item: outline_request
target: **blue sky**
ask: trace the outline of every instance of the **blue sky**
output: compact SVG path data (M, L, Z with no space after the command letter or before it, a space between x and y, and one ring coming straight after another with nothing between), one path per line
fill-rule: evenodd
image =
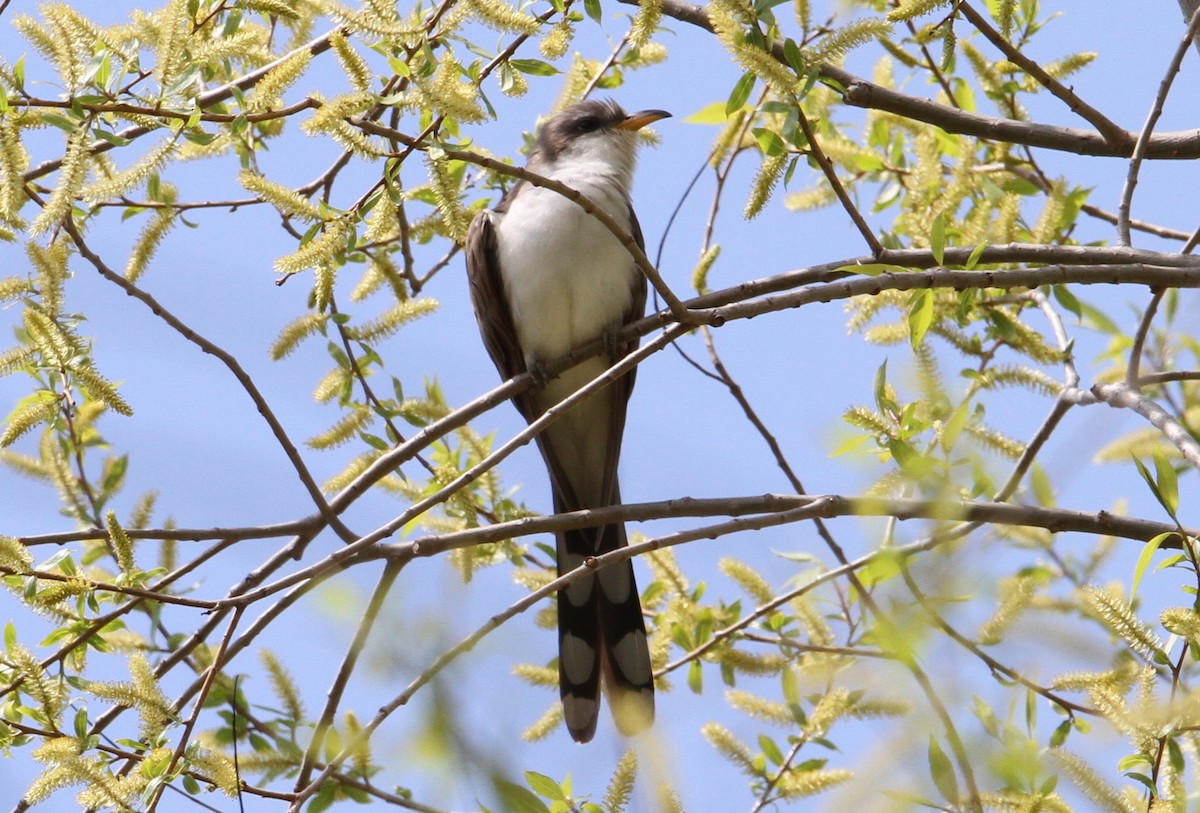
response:
M222 366L185 343L145 309L75 260L67 306L87 313L98 369L119 382L137 417L108 417L102 433L132 460L120 514L147 488L159 491L160 514L185 527L279 522L309 513L306 497L253 406ZM337 418L333 407L314 403L310 390L328 366L320 341L275 364L265 351L284 323L305 309L307 279L274 285L273 260L290 249L273 210L252 207L233 214L212 209L189 216L200 228L176 228L143 283L174 314L239 357L297 441L318 433ZM870 347L846 332L844 311L836 302L731 325L717 333L723 357L814 493L855 493L871 481L867 467L829 455L844 430L839 415L852 403L870 401L872 374L885 356L901 382L907 349ZM786 491L789 487L726 393L667 350L643 365L631 407L621 473L627 501ZM474 727L476 746L518 777L525 768L575 777L575 788L600 793L623 747L604 719L596 743L578 748L560 731L544 743L528 747L516 738L553 700L552 692L530 689L506 671L513 661L544 663L553 655L554 635L535 629L528 613L511 622L447 670L440 685ZM710 34L667 20L671 58L661 66L627 74L627 84L611 93L626 109L667 108L676 116L655 126L663 146L644 152L633 195L652 257L672 209L706 155L715 128L685 122L686 115L726 97L738 75ZM1064 1L1030 56L1048 60L1080 49L1100 52L1096 63L1070 79L1077 92L1125 127L1139 128L1184 26L1173 0L1134 4ZM419 561L401 576L353 696L361 718L397 691L432 654L454 642L523 594L502 568L480 574L468 588L440 561ZM867 251L843 211L790 214L777 199L752 223L741 221L742 191L755 166L744 159L725 199L716 234L724 252L709 281L714 288ZM497 383L474 326L460 262L456 260L426 291L442 303L438 315L407 328L379 349L411 392L435 374L451 405L463 403ZM649 746L692 812L748 807L743 779L705 744L697 730L707 719L729 719L711 666L706 694L696 698L681 685L659 699L658 739ZM264 643L280 652L316 713L376 573L363 572L340 580L286 616ZM1094 449L1137 422L1103 407L1076 410L1042 457L1065 507L1096 511L1129 496L1131 512L1157 518L1131 468L1092 466ZM713 568L720 556L744 556L779 584L801 571L776 553L802 551L828 557L810 527L797 526L693 544L677 552L687 569L732 599L737 593ZM376 747L381 756L393 748L400 766L387 779L414 788L417 799L448 808L469 808L486 797L484 782L466 783L427 767L406 741L418 711L405 709L384 726ZM1145 167L1134 206L1134 216L1188 231L1194 226L1195 163L1163 162ZM529 97L512 101L489 89L501 118L468 130L476 145L510 156L559 89L553 78L533 83ZM50 489L0 470L3 534L27 534L69 529ZM706 175L686 203L666 244L661 272L677 291L686 293L713 184ZM304 184L337 156L332 144L291 134L261 158L268 178ZM1115 211L1127 163L1042 152L1046 167L1095 188L1089 202ZM233 159L176 166L168 174L187 200L242 197ZM544 471L534 449L525 448L503 466L504 479L532 509L550 510ZM213 597L274 550L269 541L239 545L205 574L197 595ZM1011 435L1027 437L1051 405L1027 395L1013 395L988 417ZM91 228L93 247L119 268L142 220L121 223L114 212ZM1194 128L1189 108L1197 92L1196 54L1191 53L1158 129ZM602 31L585 22L576 47L597 58L622 32L628 7L609 2ZM351 527L364 533L398 514L401 504L383 496L363 499L348 516ZM377 176L379 168L355 161L343 176L333 204L350 204ZM0 19L0 54L10 62L28 49L9 24L14 13L33 13L33 3L13 2ZM1080 293L1126 325L1135 324L1126 293L1090 288ZM507 405L473 422L476 429L506 438L522 425ZM1084 126L1045 93L1031 108L1038 121ZM0 596L0 617L16 617L27 644L47 628ZM339 471L350 451L305 454L319 479ZM869 524L845 521L837 525L853 550L876 544ZM1085 383L1099 340L1076 329ZM1 245L0 264L10 274L26 265L20 247ZM0 379L0 409L25 393L23 379ZM57 132L34 140L34 164L60 149ZM869 48L851 57L847 68L867 77L877 52ZM1079 239L1113 240L1110 226L1085 220ZM990 691L986 676L973 675L961 691ZM896 769L922 780L925 764L919 759ZM43 809L73 810L70 795L60 794ZM891 751L890 763L924 753L922 738L914 751ZM29 776L23 755L0 771ZM820 797L795 809L824 810L834 797ZM247 810L276 810L278 804L247 798ZM124 3L103 6L107 20L119 19ZM1138 247L1169 248L1164 242L1138 235ZM4 335L20 310L0 311ZM1181 312L1194 314L1195 297L1185 292ZM676 526L662 523L638 529L651 535ZM434 246L420 260L431 263L445 246ZM883 726L890 749L900 728ZM55 97L57 88L35 85L38 95ZM914 82L907 91L926 96L931 90ZM256 673L252 657L234 667ZM758 725L738 725L751 741ZM792 186L807 185L803 166ZM312 554L337 545L326 538ZM869 752L875 745L846 739Z

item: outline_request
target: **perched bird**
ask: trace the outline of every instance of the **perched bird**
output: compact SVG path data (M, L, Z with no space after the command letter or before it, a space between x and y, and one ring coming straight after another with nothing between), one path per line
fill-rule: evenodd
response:
M562 356L575 347L613 332L644 314L647 282L626 247L602 222L559 193L520 180L494 209L477 214L466 241L466 261L473 305L486 347L501 376L506 379ZM609 566L572 584L558 596L560 690L566 725L576 742L589 742L597 726L601 674L618 729L627 735L643 730L654 720L653 678L642 613L631 562ZM539 131L527 165L529 171L565 184L605 211L643 247L644 241L629 199L639 129L671 114L656 109L627 114L614 102L590 100L573 105L548 120ZM571 408L536 439L550 475L555 513L599 508L620 504L617 470L633 371ZM517 409L529 423L602 373L612 361L597 356L513 398ZM587 559L627 545L624 525L616 523L601 527L560 532L557 536L558 573L573 571ZM613 344L618 358L637 346L636 341Z

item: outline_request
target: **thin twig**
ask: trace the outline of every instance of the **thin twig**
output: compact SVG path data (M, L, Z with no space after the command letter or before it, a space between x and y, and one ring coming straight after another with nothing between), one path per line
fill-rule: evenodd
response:
M1166 98L1192 41L1200 27L1200 7L1192 15L1185 35L1176 50L1162 80L1151 109L1135 143L1126 179L1120 200L1117 228L1119 244L1123 246L1131 245L1129 221L1133 195L1141 165L1148 152L1149 145L1154 128L1162 114Z
M1157 288L1152 290L1151 297L1140 319L1129 354L1125 382L1132 387L1137 387L1130 382L1138 380L1140 373L1140 365L1145 346L1145 342L1159 306L1165 294L1165 289Z
M298 790L306 785L322 748L347 685L389 591L403 568L403 563L392 561L385 565L353 638L346 651L339 669L328 692L325 706L314 730L299 770L295 786Z
M957 7L971 24L1002 53L1007 60L1017 65L1027 74L1067 105L1069 109L1090 123L1107 141L1115 146L1129 147L1130 134L1098 110L1085 102L1070 88L1058 81L1036 62L1028 57L991 25L985 17L977 12L964 0L959 1Z

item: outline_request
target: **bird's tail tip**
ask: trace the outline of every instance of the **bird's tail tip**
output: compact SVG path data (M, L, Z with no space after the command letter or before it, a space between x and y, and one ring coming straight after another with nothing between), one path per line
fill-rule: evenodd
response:
M653 686L648 685L640 687L622 686L618 688L610 687L608 693L610 709L617 728L622 735L629 737L639 734L651 727L655 718L655 707Z

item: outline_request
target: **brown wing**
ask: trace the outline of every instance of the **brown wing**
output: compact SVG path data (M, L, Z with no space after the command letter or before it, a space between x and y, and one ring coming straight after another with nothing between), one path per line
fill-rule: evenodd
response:
M477 214L470 227L465 244L466 263L471 301L485 346L502 379L506 380L527 371L524 357L519 345L500 270L497 234L492 220L493 212L485 210ZM528 422L535 419L537 415L528 395L522 394L514 398L514 403Z
M626 419L627 406L636 378L636 367L626 375L611 385L615 408L611 412L609 460L606 470L606 478L609 484L610 503L620 502L617 487L617 469ZM643 317L648 293L648 284L645 276L637 267L630 279L631 290L629 310L622 316L621 327ZM630 205L629 210L630 232L639 248L645 249L644 237L634 210ZM618 345L616 349L619 356L624 356L636 349L640 341L636 338Z

